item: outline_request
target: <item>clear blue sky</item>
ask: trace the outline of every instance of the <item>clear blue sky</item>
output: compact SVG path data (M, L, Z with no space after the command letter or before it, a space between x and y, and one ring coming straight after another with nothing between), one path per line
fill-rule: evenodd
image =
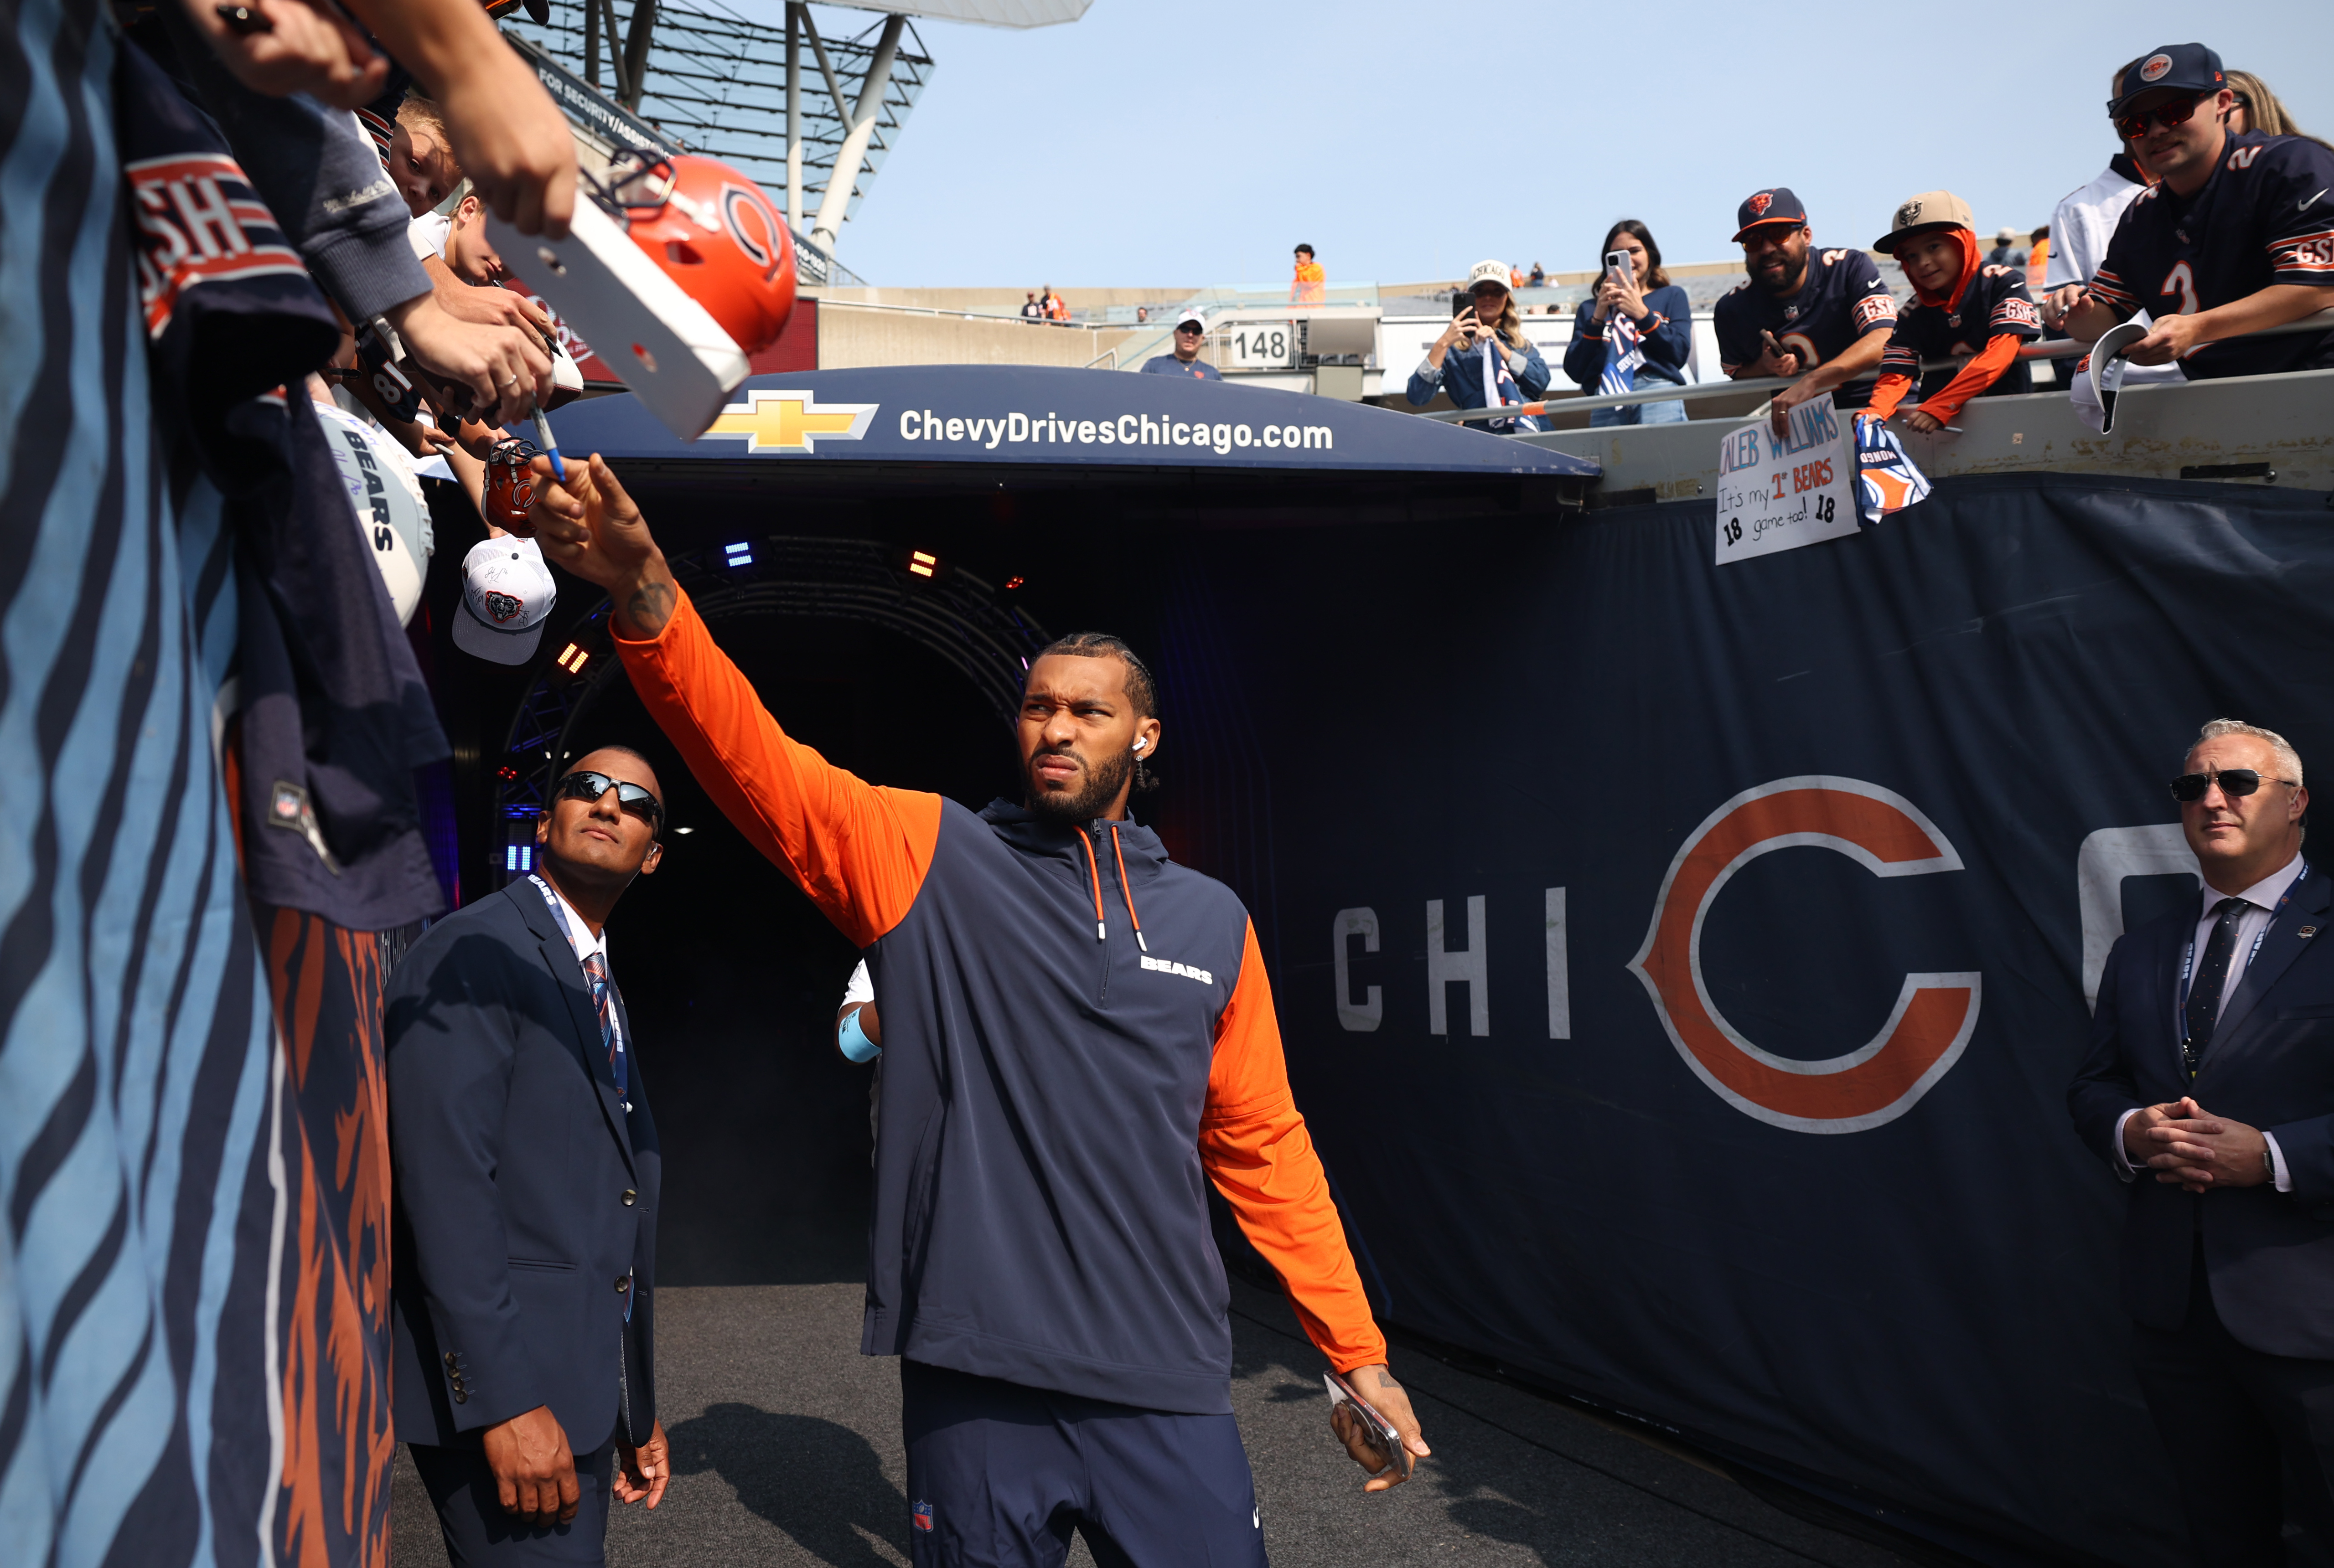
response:
M1819 243L1868 245L1905 196L1942 186L1963 196L1983 230L2044 224L2058 197L2096 174L2115 147L2102 108L2111 71L2155 44L2199 39L2271 83L2303 127L2334 140L2334 3L2301 0L2212 8L2142 0L2114 5L1749 5L1432 6L1361 0L1292 5L1268 0L1097 0L1079 23L1025 32L918 22L938 71L841 245L841 260L872 282L894 285L1196 284L1283 280L1295 242L1315 244L1333 283L1452 277L1486 255L1559 271L1592 267L1606 225L1621 215L1645 220L1671 261L1729 258L1735 206L1752 188L1785 183L1807 202ZM822 31L855 34L873 17L821 7ZM749 16L783 21L777 0L731 0Z

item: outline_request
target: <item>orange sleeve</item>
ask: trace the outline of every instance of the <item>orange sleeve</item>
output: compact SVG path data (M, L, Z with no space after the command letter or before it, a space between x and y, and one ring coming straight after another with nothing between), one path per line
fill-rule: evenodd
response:
M1248 930L1239 976L1219 1024L1199 1144L1204 1169L1229 1204L1243 1232L1276 1271L1308 1338L1339 1372L1385 1361L1386 1351L1353 1262L1323 1167L1291 1095L1270 988L1251 923Z
M1864 410L1885 421L1894 414L1902 399L1914 385L1910 377L1894 372L1879 376L1869 402Z
M2011 363L2023 339L2016 334L2003 333L1991 337L1983 350L1974 356L1937 395L1924 400L1921 408L1941 422L1949 422L1967 402L1991 386Z
M658 637L642 641L614 640L632 684L643 703L726 817L796 882L845 936L863 948L896 926L911 906L935 854L941 812L940 795L873 786L783 734L746 678L714 642L685 592Z

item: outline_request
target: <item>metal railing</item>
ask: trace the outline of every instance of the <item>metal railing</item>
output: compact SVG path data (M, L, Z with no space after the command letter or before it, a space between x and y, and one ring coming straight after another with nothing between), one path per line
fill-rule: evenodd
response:
M843 309L977 320L1034 325L1085 326L1075 322L1041 322L1017 314L960 310L936 307L836 299L820 295L820 309Z
M1687 386L1669 384L1625 393L1538 400L1499 407L1431 411L1418 417L1442 422L1538 417L1651 402L1693 399L1760 391L1777 391L1795 384L1797 378L1763 377L1707 381ZM2092 345L2069 340L2036 341L2021 345L2017 357L2028 360L2075 359L2088 352ZM2263 329L2242 336L2265 337L2334 331L2334 309L2328 309L2294 322ZM1922 371L1957 369L1962 361L1924 362ZM1876 379L1880 373L1876 367L1847 379L1843 385Z

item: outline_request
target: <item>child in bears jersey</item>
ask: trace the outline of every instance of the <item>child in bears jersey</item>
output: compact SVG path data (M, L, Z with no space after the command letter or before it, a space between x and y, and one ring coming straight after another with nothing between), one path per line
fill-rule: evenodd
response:
M1977 396L2028 392L2032 385L2027 364L2016 357L2021 342L2040 336L2041 324L2021 268L1982 265L1969 207L1949 191L1933 191L1914 197L1898 207L1890 233L1875 242L1875 248L1895 256L1915 290L1915 300L1902 309L1880 365L1881 372L1868 408L1857 418L1888 419L1918 380L1921 390L1917 405L1905 418L1910 428L1930 434L1943 429L1967 401ZM1923 374L1924 361L1952 361L1956 364Z

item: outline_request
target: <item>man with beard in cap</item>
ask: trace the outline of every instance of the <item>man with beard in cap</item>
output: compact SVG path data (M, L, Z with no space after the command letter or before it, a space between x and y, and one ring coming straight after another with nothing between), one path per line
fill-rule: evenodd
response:
M1851 380L1877 367L1896 318L1896 303L1870 257L1859 249L1815 249L1805 207L1787 187L1756 191L1739 207L1737 241L1743 246L1749 280L1718 301L1712 314L1722 368L1731 378L1797 377L1795 383L1776 395L1770 413L1778 435L1787 430L1790 408L1829 393L1839 409L1861 408L1870 398L1870 385Z

